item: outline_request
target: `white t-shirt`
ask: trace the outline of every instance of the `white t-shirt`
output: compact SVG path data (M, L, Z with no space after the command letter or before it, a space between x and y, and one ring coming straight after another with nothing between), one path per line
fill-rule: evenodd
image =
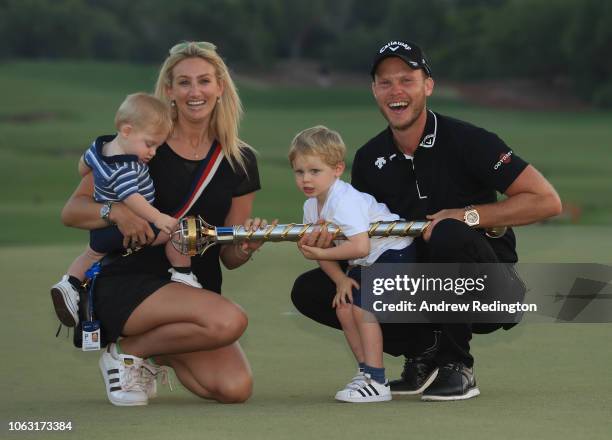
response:
M304 202L304 223L314 223L321 219L333 223L341 228L345 236L349 237L369 230L369 224L378 221L389 221L398 220L399 216L390 212L387 206L383 203L379 203L369 194L360 192L351 185L337 178L335 183L330 187L327 197L319 216L316 197L311 197ZM384 251L391 249L404 249L412 243L413 239L409 237L390 237L386 238L370 238L370 252L366 257L348 261L352 265L368 266L374 263ZM336 245L342 244L343 240L336 240Z

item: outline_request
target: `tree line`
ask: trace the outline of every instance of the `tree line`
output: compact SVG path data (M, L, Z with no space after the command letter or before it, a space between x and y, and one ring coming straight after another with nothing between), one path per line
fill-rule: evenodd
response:
M562 81L570 84L579 95L599 106L612 107L612 2L602 0L236 0L0 0L0 58L58 58L120 60L134 62L159 62L173 43L184 40L204 40L214 42L231 65L263 69L282 59L305 59L317 61L325 69L367 71L373 52L388 40L403 39L416 42L424 48L437 77L461 80L526 77L544 81Z

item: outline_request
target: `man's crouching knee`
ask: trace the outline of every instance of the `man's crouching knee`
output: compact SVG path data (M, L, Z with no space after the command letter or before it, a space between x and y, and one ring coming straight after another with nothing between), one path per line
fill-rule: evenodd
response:
M444 255L449 253L453 253L462 248L472 237L473 232L470 227L463 222L455 219L444 219L437 223L432 232L428 245L431 254L438 255Z

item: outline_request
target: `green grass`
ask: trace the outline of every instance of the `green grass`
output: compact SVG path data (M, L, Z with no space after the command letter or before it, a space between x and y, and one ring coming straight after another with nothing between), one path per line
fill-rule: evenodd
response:
M65 336L55 339L56 320L46 291L81 247L60 245L7 247L0 249L0 266L3 272L3 294L1 298L4 361L1 365L2 395L0 406L3 420L72 420L74 432L54 437L110 439L129 435L137 438L226 439L398 438L409 437L470 439L545 439L576 438L605 439L609 437L612 388L608 369L612 361L612 324L524 324L508 332L501 331L487 336L475 336L472 344L481 396L465 403L423 403L415 398L396 399L390 403L364 406L335 403L332 394L350 378L354 365L341 333L318 325L295 313L288 295L295 276L313 265L300 257L292 244L266 245L251 264L225 275L224 294L243 306L249 315L250 325L241 342L254 370L255 386L253 398L243 405L222 405L199 400L178 385L174 391L162 387L160 397L143 408L115 408L107 402L97 367L98 353L83 353L73 348ZM527 261L610 262L611 249L594 246L591 252L585 243L596 245L604 235L611 236L611 227L537 226L521 229L520 236ZM387 357L385 361L391 378L401 372L402 359ZM19 438L48 438L49 434L19 434ZM576 249L572 256L564 256L567 249ZM36 260L36 270L25 271Z
M56 243L84 241L84 233L63 228L59 220L61 207L78 182L75 162L96 135L113 131L112 123L116 107L126 94L139 90L151 90L156 76L156 66L150 66L87 62L10 62L0 68L0 130L3 134L0 138L0 246L30 243ZM611 112L528 112L487 109L466 104L446 94L439 98L432 98L431 107L440 112L472 122L497 133L523 157L542 171L556 187L565 202L581 209L580 223L586 225L608 225L612 216L612 204L607 193L612 187L612 159L609 153L612 147ZM349 163L355 150L384 127L384 122L374 105L367 86L326 89L262 87L239 83L247 114L242 126L242 137L260 151L259 163L263 189L257 196L254 214L287 222L301 220L302 196L294 187L286 156L289 142L296 132L320 122L340 131L349 147Z

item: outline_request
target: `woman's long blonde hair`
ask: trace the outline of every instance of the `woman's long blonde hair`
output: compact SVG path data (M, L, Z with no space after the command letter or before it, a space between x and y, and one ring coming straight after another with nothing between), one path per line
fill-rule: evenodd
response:
M220 142L223 153L234 170L237 163L246 172L243 153L245 149L254 149L238 138L239 125L243 114L243 108L234 83L225 63L216 51L216 47L212 43L204 42L183 42L172 47L168 56L161 67L155 89L155 95L169 104L171 100L167 94L166 89L172 85L172 70L181 61L188 58L200 58L212 64L215 69L217 81L225 87L219 102L213 110L209 126L212 136ZM172 111L175 122L178 116L176 111Z

